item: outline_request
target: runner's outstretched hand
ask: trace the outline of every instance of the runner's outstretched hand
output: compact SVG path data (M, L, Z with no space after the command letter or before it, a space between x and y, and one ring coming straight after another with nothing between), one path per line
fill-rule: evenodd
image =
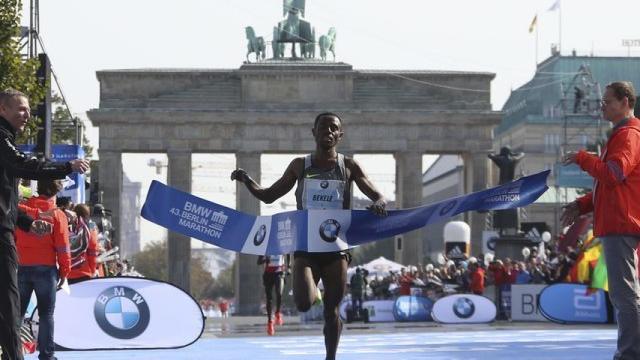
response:
M231 178L232 182L234 180L244 183L248 180L249 176L248 175L244 169L239 168L239 169L234 170L231 174Z
M386 203L387 202L382 199L376 201L366 208L375 214L379 216L387 216L388 214L386 210Z

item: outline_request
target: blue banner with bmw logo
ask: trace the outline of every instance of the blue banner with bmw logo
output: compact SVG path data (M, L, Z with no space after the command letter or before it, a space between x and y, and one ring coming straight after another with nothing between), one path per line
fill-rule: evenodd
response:
M295 251L322 252L339 251L421 228L426 225L442 221L466 211L495 210L522 207L531 204L548 189L546 181L550 171L544 171L497 187L415 208L389 211L387 217L379 217L366 210L297 210L269 216L256 216L243 213L197 197L155 181L151 185L141 215L146 219L175 232L227 249L248 254L265 255L287 254Z

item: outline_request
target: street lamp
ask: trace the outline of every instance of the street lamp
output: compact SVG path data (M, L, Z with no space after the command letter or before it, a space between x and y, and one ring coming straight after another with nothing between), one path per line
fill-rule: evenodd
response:
M156 169L156 174L159 175L161 174L163 166L164 167L168 167L168 164L167 164L161 160L157 160L153 158L151 158L150 160L149 158L147 165L151 167L155 167Z

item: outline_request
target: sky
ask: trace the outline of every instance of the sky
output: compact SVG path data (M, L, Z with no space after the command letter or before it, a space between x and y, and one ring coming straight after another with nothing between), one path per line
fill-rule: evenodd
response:
M547 11L557 0L469 0L447 1L419 0L307 0L306 18L316 29L318 35L326 33L331 26L337 29L336 60L352 64L354 69L483 71L497 74L491 86L492 109L500 110L510 92L530 79L536 70L536 33L527 30L537 14L538 62L549 56L551 44L559 42L561 21L562 53L569 54L574 48L579 55L626 56L629 50L622 45L622 39L640 39L640 30L637 19L640 12L640 0L561 0L560 10ZM85 112L99 106L99 85L95 73L100 70L150 68L215 68L236 69L244 62L246 51L245 26L251 25L257 34L270 41L273 26L282 19L282 0L55 0L40 0L40 34L71 111L86 120ZM236 165L232 157L194 159L194 192L207 197L215 195L219 202L234 205L225 180L208 181L206 167L217 166L232 169ZM373 167L372 178L380 183L387 196L394 194L393 174L395 170L392 159L387 155L375 159L360 157L365 169ZM146 166L149 156L132 156L124 156L124 171L135 181L142 181L144 189L154 176L156 169ZM263 181L272 183L293 155L263 159ZM98 130L90 128L89 137L93 147L98 148ZM28 23L28 1L24 0L23 25ZM631 55L640 56L640 48L631 48ZM433 159L425 157L423 168ZM279 210L263 207L262 212Z
M492 102L494 109L500 109L513 88L522 84L532 77L535 67L535 33L527 32L533 17L538 14L539 60L549 56L550 43L558 43L559 14L562 13L562 51L567 55L574 47L579 54L612 55L627 55L627 48L622 46L622 39L639 39L637 16L640 12L640 2L633 0L561 0L561 11L547 11L556 0L469 0L447 1L417 0L307 0L307 18L321 35L331 27L337 28L337 60L352 64L355 69L416 69L486 71L496 73L492 88ZM73 112L80 114L99 105L99 87L95 74L96 70L134 68L239 68L246 53L245 25L252 25L257 33L270 41L272 28L282 17L282 0L184 0L178 1L156 0L41 0L40 5L40 33ZM640 56L640 48L634 48L632 53ZM28 16L23 16L23 23L27 24Z

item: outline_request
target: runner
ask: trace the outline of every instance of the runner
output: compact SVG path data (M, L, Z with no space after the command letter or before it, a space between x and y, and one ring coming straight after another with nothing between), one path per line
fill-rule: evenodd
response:
M262 188L242 169L235 170L231 175L231 179L242 182L255 197L266 203L271 203L289 192L297 182L296 199L298 209L350 209L351 185L354 181L360 190L374 202L368 209L381 216L386 215L386 202L382 194L376 189L355 160L338 153L336 149L344 134L342 120L335 113L321 113L316 117L312 131L316 144L316 149L313 154L294 159L289 165L282 177L270 187ZM293 287L294 299L299 311L305 312L309 310L316 298L318 281L322 279L324 286L324 330L326 359L331 360L335 358L342 328L338 307L345 293L346 276L350 255L347 251L323 253L311 253L296 250L294 254Z
M281 326L284 323L282 317L281 311L282 293L284 286L284 277L289 266L289 255L273 255L271 256L259 256L258 261L258 265L264 265L263 280L266 296L266 308L268 320L267 329L268 335L274 335L275 331L275 325ZM275 314L275 322L272 318L272 314L273 290L275 290L276 309Z

